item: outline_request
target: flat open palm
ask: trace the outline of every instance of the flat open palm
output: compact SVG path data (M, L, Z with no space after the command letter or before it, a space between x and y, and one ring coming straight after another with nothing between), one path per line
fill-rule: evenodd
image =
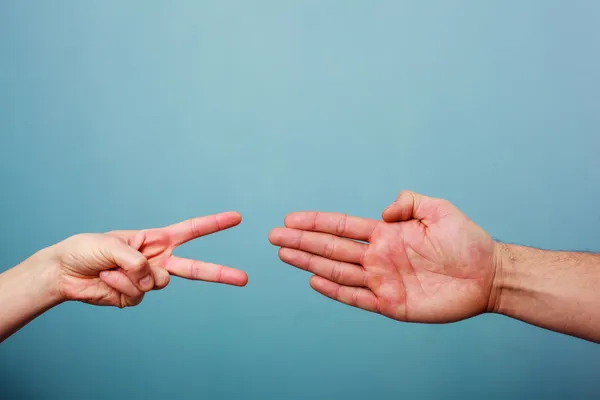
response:
M271 243L281 247L279 254L282 261L315 274L311 279L311 286L321 294L346 304L382 314L391 318L403 321L439 323L461 320L484 312L488 307L494 275L494 242L489 235L447 201L427 197L405 191L400 193L396 201L383 212L383 221L353 217L335 213L307 212L292 213L285 218L285 228L275 228L269 236Z

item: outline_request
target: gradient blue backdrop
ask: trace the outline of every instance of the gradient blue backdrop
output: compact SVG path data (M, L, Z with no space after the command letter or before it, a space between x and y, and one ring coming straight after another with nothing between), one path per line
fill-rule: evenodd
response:
M600 1L161 1L2 1L0 5L0 269L9 268L37 250L76 233L159 226L190 217L234 209L245 215L241 227L185 245L178 254L239 267L249 272L249 286L241 289L175 279L165 291L150 294L139 308L120 310L68 303L52 310L0 345L0 397L106 399L168 398L462 398L599 397L600 347L499 316L485 316L446 326L407 325L335 303L310 290L307 274L280 263L266 236L290 210L319 209L376 218L401 188L449 198L498 239L548 248L600 251L600 28Z

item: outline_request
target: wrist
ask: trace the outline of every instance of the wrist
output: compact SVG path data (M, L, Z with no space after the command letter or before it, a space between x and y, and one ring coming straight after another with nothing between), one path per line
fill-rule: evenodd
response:
M18 265L0 274L0 302L1 306L0 313L2 317L0 321L0 342L41 314L62 302L58 283L59 271L53 257L52 248L39 251Z
M504 280L505 272L511 260L511 254L510 245L498 242L494 242L494 247L492 265L493 274L487 311L489 313L502 313L502 306L503 298L505 295L505 284Z
M539 278L531 267L532 260L540 259L541 255L541 251L517 245L506 244L497 242L495 245L494 267L495 271L490 299L490 306L487 311L512 317L522 312L524 301L539 293Z
M51 307L57 305L66 300L62 294L60 287L60 267L53 245L37 252L22 263L19 267L26 278L31 289L32 295L38 298L39 301Z

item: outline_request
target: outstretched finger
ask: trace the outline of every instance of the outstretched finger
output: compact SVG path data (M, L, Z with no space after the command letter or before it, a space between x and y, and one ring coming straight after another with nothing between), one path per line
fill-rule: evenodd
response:
M273 245L301 250L324 257L329 259L351 263L360 264L368 245L353 240L342 238L329 234L317 232L312 232L288 228L274 228L269 235L269 240Z
M370 219L350 216L339 213L328 213L312 211L306 212L294 212L286 216L285 221L285 227L309 231L328 233L333 234L337 236L364 241L368 241L379 221Z
M320 276L315 275L311 277L310 284L313 289L327 297L345 304L372 312L379 312L379 301L375 295L370 290L363 288L345 286L331 281Z
M220 283L237 286L244 286L248 283L248 278L245 272L232 268L216 264L173 256L169 258L166 264L167 271L173 275L186 279Z
M281 248L279 251L279 256L282 261L296 267L326 278L332 281L343 285L361 287L366 287L368 278L367 272L361 267L357 265L339 261L335 261L306 252L299 250L287 248Z
M166 233L172 240L174 245L178 246L194 239L223 230L230 228L237 225L241 222L242 218L240 214L236 212L225 212L223 213L200 217L191 219L181 222L159 229Z

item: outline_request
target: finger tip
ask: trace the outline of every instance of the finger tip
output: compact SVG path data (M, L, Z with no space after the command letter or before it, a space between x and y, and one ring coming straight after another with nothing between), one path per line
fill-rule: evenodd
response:
M248 282L248 276L245 271L234 269L226 269L221 277L220 282L223 283L235 286L244 287Z
M170 275L167 275L166 277L156 282L155 285L154 289L159 290L161 290L168 286L168 285L170 282Z
M393 222L394 218L394 215L392 205L390 205L383 211L381 215L383 220L386 222Z
M148 292L152 290L154 288L156 281L152 275L153 274L149 274L139 280L138 285L140 290L144 292Z
M269 232L268 239L271 244L275 245L278 243L280 236L281 228L277 227L275 228L274 228Z
M233 225L236 225L242 222L243 217L242 217L241 213L240 213L236 211L230 211L225 214L230 218Z
M319 283L320 277L316 275L312 275L309 279L309 283L312 288L315 289L316 289Z
M235 282L234 285L241 287L243 287L247 285L248 281L248 277L246 273L242 271L242 273L237 277Z
M285 263L294 266L299 267L306 264L302 262L303 258L302 253L294 249L289 248L281 247L278 252L278 256L281 261ZM305 269L305 266L302 268Z
M284 219L284 226L289 227L291 227L298 226L299 222L299 221L301 217L299 212L292 212L288 214L287 214Z

